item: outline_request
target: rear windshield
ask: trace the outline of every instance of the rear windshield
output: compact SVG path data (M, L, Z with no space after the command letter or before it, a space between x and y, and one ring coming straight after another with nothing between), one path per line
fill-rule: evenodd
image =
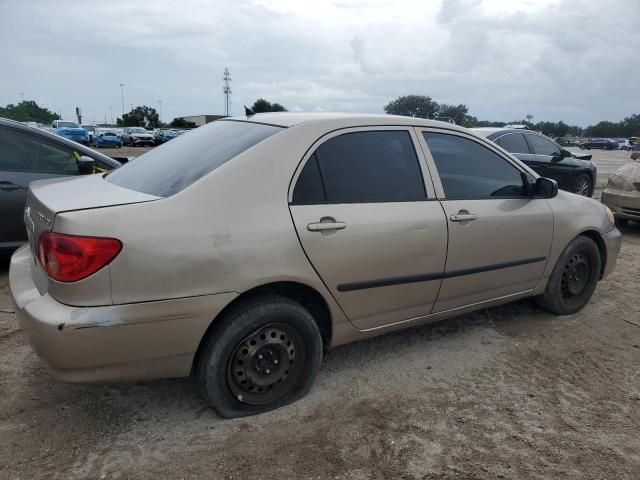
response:
M166 197L179 192L237 155L276 133L281 131L282 127L254 123L233 121L216 121L193 130L148 152L108 174L106 178L111 183L137 191L157 196Z

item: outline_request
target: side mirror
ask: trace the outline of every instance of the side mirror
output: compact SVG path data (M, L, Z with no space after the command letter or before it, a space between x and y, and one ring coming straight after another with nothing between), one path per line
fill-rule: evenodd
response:
M569 151L565 149L562 149L561 154L563 158L568 158L572 157L572 153Z
M78 162L79 173L83 175L88 174L92 174L94 170L95 162L93 158L86 156L82 156L78 158Z
M538 177L533 186L533 197L538 198L553 198L557 196L558 192L558 185L556 181L548 178L542 177Z

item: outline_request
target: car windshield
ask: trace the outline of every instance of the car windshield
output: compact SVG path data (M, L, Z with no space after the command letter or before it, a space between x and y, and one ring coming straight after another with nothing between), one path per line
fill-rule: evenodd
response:
M130 129L131 133L149 133L148 131L143 128L132 128Z
M106 178L109 182L127 188L156 196L167 197L182 190L234 157L274 134L281 131L283 127L238 121L216 121L196 129L146 153L109 174Z
M79 128L79 126L77 123L73 122L58 122L58 127L73 128Z

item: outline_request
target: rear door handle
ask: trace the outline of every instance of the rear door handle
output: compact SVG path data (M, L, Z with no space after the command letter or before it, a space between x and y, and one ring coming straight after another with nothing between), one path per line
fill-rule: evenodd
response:
M21 186L8 181L0 181L0 190L6 191L19 189L22 187Z
M333 230L340 230L346 228L346 224L344 222L335 221L331 222L323 222L311 223L307 225L307 229L313 232L317 232Z
M471 213L464 214L458 213L460 214L454 214L450 216L450 220L453 222L467 222L472 221L477 219L477 215L475 214L469 214Z

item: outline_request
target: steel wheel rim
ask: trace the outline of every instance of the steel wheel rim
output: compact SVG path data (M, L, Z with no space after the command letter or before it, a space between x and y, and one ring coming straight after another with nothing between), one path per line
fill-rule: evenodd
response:
M561 284L563 299L570 299L581 295L585 290L589 282L591 275L591 266L588 257L582 253L577 253L572 256L566 264L563 271Z
M303 341L296 329L285 323L270 323L261 327L242 340L236 347L230 357L227 367L227 381L234 396L241 402L251 405L263 405L273 402L286 396L294 390L301 375L307 354Z
M583 196L587 196L588 194L589 188L589 184L590 182L585 178L581 178L579 181L576 193Z

